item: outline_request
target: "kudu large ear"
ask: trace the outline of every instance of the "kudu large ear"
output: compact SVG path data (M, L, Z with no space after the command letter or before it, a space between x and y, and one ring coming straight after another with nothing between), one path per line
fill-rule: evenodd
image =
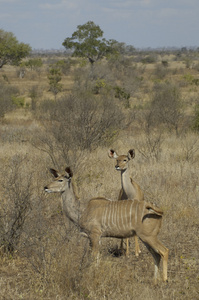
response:
M130 149L127 154L129 160L134 158L135 156L135 150L134 149Z
M114 158L115 160L118 156L116 152L112 149L110 149L109 148L108 153L109 158Z
M66 177L69 178L73 177L73 173L70 168L71 167L66 167L65 171L66 173Z
M60 174L58 173L59 172L54 169L50 168L50 171L52 175L56 178L60 176Z

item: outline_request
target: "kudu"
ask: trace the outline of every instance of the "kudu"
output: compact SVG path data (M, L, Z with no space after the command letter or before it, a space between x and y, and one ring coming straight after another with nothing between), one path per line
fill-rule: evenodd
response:
M93 256L97 257L99 253L99 242L101 237L126 238L132 237L136 233L140 238L151 253L153 257L155 265L155 270L154 275L155 283L157 283L157 275L161 258L163 259L163 280L166 281L167 277L168 249L158 240L157 236L161 226L162 217L163 213L162 210L147 202L135 200L119 201L114 201L101 197L91 199L82 213L79 210L79 200L76 196L73 189L73 185L71 181L73 175L70 168L68 166L65 170L65 174L61 175L55 169L50 169L50 171L55 177L53 182L43 188L47 193L53 193L57 192L61 193L64 214L74 223L79 227L83 234L89 238Z
M114 150L110 149L108 152L108 157L116 159L116 162L115 169L121 172L121 184L122 188L120 190L118 200L125 200L136 199L140 201L144 200L144 195L139 185L130 177L129 170L129 161L135 157L135 151L134 149L130 149L127 154L128 155L118 155ZM135 254L138 258L140 252L141 252L139 247L138 238L136 234L134 238L135 240ZM126 254L128 257L129 253L129 241L127 238L126 243ZM123 241L122 239L121 245L121 249L123 249Z

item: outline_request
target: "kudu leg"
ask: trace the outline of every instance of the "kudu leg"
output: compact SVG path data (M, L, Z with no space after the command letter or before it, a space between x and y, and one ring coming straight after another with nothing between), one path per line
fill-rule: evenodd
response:
M90 238L90 243L92 252L92 256L93 258L98 260L99 256L99 245L100 235L98 234L94 233L92 234L91 234L89 238Z
M124 239L121 239L120 249L122 254L125 252L125 255L128 256L129 256L129 239L127 239L129 238L125 239L126 243L126 252L124 249Z
M124 239L121 239L120 248L121 253L123 254L124 250ZM125 251L125 253L126 253L126 252Z
M138 238L136 234L134 238L135 240L135 254L137 258L141 252L139 245Z
M157 253L161 256L163 263L163 281L167 281L167 272L168 262L168 258L169 250L156 238L154 242L154 244L153 248L156 252L154 253L156 253L159 252Z
M154 238L145 239L145 242L143 239L143 241L145 245L151 253L153 257L155 266L154 275L154 279L156 285L157 283L157 279L159 268L161 257L163 261L163 281L167 281L167 273L168 259L168 255L169 251L158 239L153 237Z
M127 237L126 242L126 256L129 256L129 239Z
M141 253L138 241L138 238L136 234L135 237L135 254L137 258L139 255L139 253ZM128 256L129 256L129 253L130 249L129 251L130 245L128 237L126 240L125 238L126 244L126 248L125 255ZM124 248L124 239L122 239L121 242L120 248L123 254Z

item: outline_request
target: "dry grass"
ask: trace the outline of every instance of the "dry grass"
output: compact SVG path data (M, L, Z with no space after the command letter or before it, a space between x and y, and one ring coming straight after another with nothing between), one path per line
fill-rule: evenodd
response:
M192 132L178 138L172 133L164 134L159 160L144 158L139 151L139 145L145 145L145 134L141 131L135 133L132 129L121 133L111 147L118 152L126 154L130 148L135 148L136 156L130 166L132 175L135 181L139 183L144 191L146 199L155 203L164 209L163 225L159 236L164 245L169 248L168 283L163 283L160 277L159 284L155 287L152 280L154 269L152 257L140 242L142 254L137 259L134 254L134 239L131 239L130 258L111 256L111 250L119 245L119 241L114 239L103 239L101 246L101 258L98 264L90 260L88 241L79 235L77 228L65 221L61 211L59 195L43 195L43 188L51 179L47 169L53 167L48 157L36 149L29 143L30 139L37 131L40 125L34 120L34 115L24 110L20 110L8 115L0 126L1 137L0 156L1 173L0 178L0 186L6 174L6 166L14 155L18 154L28 157L28 164L24 164L24 171L33 173L34 183L34 194L32 200L32 208L18 250L12 255L0 253L0 289L1 299L10 300L27 299L59 299L97 299L128 299L146 300L167 299L199 299L199 256L198 252L199 244L199 186L198 169L199 165L198 136ZM83 207L89 199L96 196L104 196L113 199L118 197L120 186L120 175L114 168L114 161L109 159L107 153L108 148L100 147L94 151L82 156L83 161L79 168L74 176ZM43 79L41 85L45 86L45 76L41 75ZM27 83L26 87L30 84L36 85L35 81ZM29 94L21 87L21 93ZM190 92L187 86L184 91ZM1 198L4 191L1 187ZM20 85L17 78L15 84ZM10 74L10 81L14 75Z

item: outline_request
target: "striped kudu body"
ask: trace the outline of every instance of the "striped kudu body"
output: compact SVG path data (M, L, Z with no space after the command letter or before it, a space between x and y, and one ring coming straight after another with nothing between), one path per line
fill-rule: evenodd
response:
M99 242L101 237L126 238L131 237L137 234L152 254L155 265L155 270L154 275L156 284L157 280L157 275L161 258L163 259L163 281L167 280L168 249L158 240L157 236L161 227L162 216L163 214L162 210L147 202L135 200L119 201L113 201L100 197L91 199L83 212L79 212L79 200L76 198L71 181L72 175L70 168L65 168L65 175L60 175L55 169L49 169L56 179L44 188L47 193L56 192L61 193L62 199L63 211L66 216L77 225L79 226L82 233L88 237L90 241L92 249L92 254L97 258L99 251ZM79 217L79 213L81 213L80 219Z
M116 162L115 169L121 172L121 185L122 187L119 193L119 195L118 200L122 200L135 199L142 201L144 200L144 195L139 185L130 177L128 165L130 160L134 158L135 157L135 153L134 149L130 149L127 154L128 155L118 155L114 150L110 149L108 152L108 157L116 159ZM134 236L135 242L135 254L138 258L140 251L141 253L139 246L138 239L137 235ZM128 257L129 253L129 241L127 238L126 243L126 254ZM123 249L123 238L121 244L121 249Z

